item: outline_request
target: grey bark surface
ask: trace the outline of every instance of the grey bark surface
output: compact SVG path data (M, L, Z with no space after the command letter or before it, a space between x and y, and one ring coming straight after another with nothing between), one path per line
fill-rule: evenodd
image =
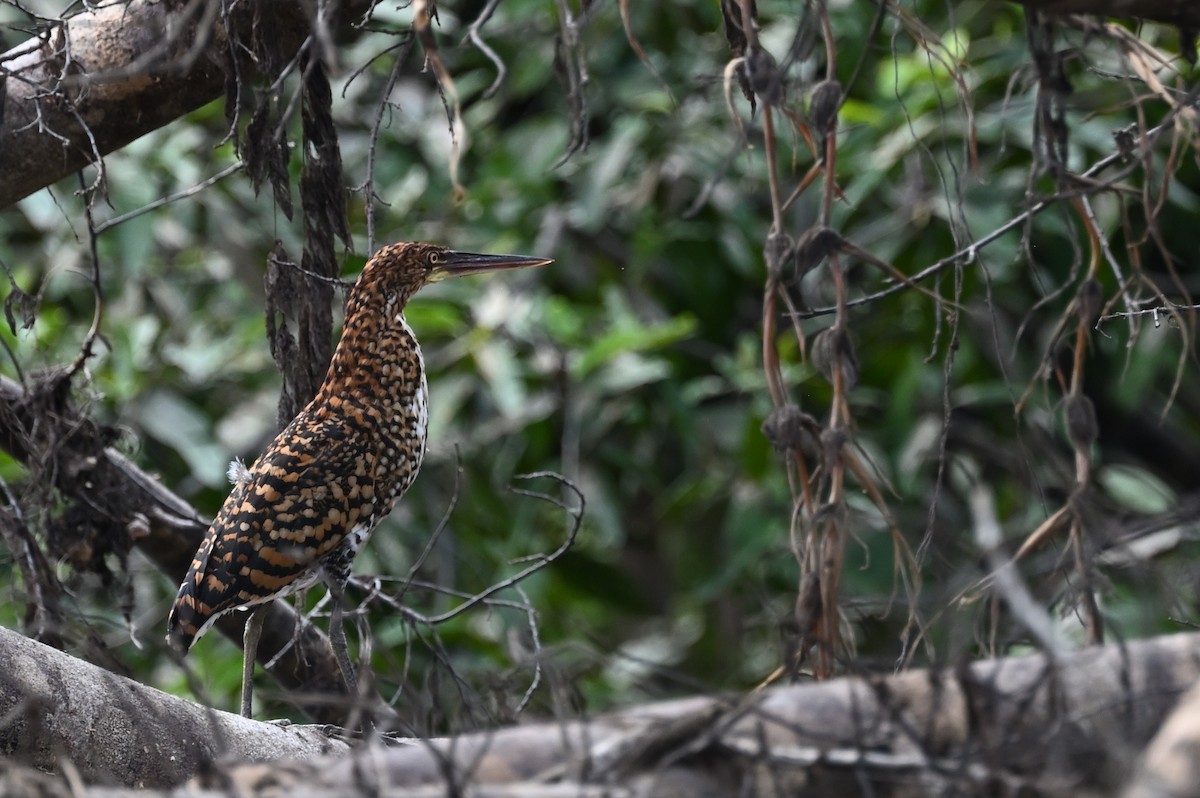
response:
M824 683L770 689L738 699L693 698L629 710L590 721L532 726L429 742L402 749L278 766L248 765L231 770L230 779L250 793L282 772L309 788L355 785L364 795L377 784L421 788L454 783L492 786L508 783L544 783L549 775L586 784L620 784L648 795L713 794L820 796L862 794L866 785L879 795L990 794L993 789L1027 790L1029 795L1117 795L1144 745L1150 740L1180 695L1200 676L1200 635L1192 634L1083 650L1054 662L1041 655L978 662L955 669L916 671L884 678L845 678Z
M547 722L444 739L376 743L348 752L315 727L280 728L212 711L101 672L62 653L0 629L0 734L0 745L18 763L52 769L69 760L85 783L168 786L202 770L186 794L256 796L395 796L470 795L819 796L863 794L898 796L1013 793L1050 796L1119 795L1141 752L1200 673L1200 633L1081 650L1055 661L1035 655L883 677L852 677L816 684L771 688L738 697L696 697L631 708L584 721ZM88 789L87 796L162 795L168 793Z
M283 757L304 758L346 750L345 743L330 738L315 726L277 726L210 709L113 674L6 629L0 628L0 748L11 761L44 771L61 771L66 761L86 784L119 784L128 787L166 787L183 782L207 766L223 761L266 761Z
M1150 744L1134 778L1124 794L1124 798L1200 798L1200 683L1196 683L1180 700Z

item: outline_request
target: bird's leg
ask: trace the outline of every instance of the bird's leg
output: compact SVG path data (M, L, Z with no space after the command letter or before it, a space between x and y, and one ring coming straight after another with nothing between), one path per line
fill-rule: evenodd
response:
M257 648L265 618L270 602L266 602L253 608L245 624L243 642L243 667L241 697L241 715L245 717L251 717L251 711L253 684L253 675L256 659Z
M343 614L343 586L332 579L328 581L332 603L329 638L349 693L352 697L357 695L357 676L349 657L344 627Z
M358 711L366 709L366 702L359 702L365 697L360 694L360 686L357 672L349 657L344 625L344 591L349 579L349 566L340 564L325 567L324 578L333 604L331 609L329 639L343 677L351 703L348 726L352 727L357 724L356 718L361 718L364 739L370 739L374 732L374 725L369 712L365 712L360 716ZM370 671L364 689L370 690ZM365 649L360 649L361 656Z

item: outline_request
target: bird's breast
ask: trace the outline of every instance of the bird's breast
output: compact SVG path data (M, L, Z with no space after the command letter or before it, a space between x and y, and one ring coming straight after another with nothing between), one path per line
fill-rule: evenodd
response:
M371 443L369 459L380 501L379 516L384 515L412 483L423 461L428 433L428 388L423 355L414 334L402 316L396 316L391 327L372 343L371 356L357 359L355 379L344 383L344 390L332 392L342 396L339 411L347 417L353 426L365 430Z
M385 374L386 388L383 392L384 406L380 414L380 463L382 468L391 472L393 488L388 497L388 508L411 485L423 461L427 442L429 416L428 407L429 395L423 355L411 331L401 317L400 322L410 345L403 347L403 355L390 363L390 373Z

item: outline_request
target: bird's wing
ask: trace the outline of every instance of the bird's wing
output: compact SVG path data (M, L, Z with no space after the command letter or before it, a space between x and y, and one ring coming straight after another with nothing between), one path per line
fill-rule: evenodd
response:
M181 586L169 622L169 638L185 651L219 614L236 607L259 603L295 588L294 583L335 548L360 519L374 515L373 457L361 451L361 433L338 419L309 419L302 414L287 427L251 468L245 480L232 491L211 526Z

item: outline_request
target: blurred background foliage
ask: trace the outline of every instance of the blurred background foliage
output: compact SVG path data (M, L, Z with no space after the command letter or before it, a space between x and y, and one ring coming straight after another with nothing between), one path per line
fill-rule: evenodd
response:
M759 430L771 407L761 367L762 249L771 218L761 137L740 144L723 95L728 52L718 3L629 4L630 25L658 75L636 59L614 2L575 7L587 72L587 147L569 155L572 114L555 66L559 20L546 2L504 0L481 32L508 69L492 94L497 68L464 38L483 2L442 3L436 31L464 108L461 201L451 187L446 111L415 47L385 99L394 48L411 23L410 8L380 3L369 26L343 31L335 53L334 110L349 189L364 183L373 156L378 241L433 240L466 250L544 254L557 262L533 273L457 281L426 289L409 310L431 370L431 450L421 477L358 560L355 572L402 578L452 505L454 510L403 600L430 614L454 603L424 583L472 594L520 569L520 558L557 547L569 526L555 507L511 492L515 474L545 469L561 472L587 496L586 518L570 553L503 596L536 609L537 646L519 609L478 609L438 627L441 660L423 630L372 604L369 622L381 684L437 728L509 716L542 663L536 711L578 711L701 689L749 688L788 658L798 570L788 540L793 502L783 461ZM1061 432L1061 390L1047 366L1061 357L1060 323L1086 255L1085 232L1062 201L927 284L965 307L955 334L929 298L906 290L850 312L862 375L851 396L857 441L888 486L887 503L921 562L920 611L929 625L917 662L1007 651L1027 644L1021 626L999 621L987 592L966 590L985 573L967 502L973 484L987 484L1012 548L1064 501L1074 484L1072 451ZM201 191L103 230L97 243L105 300L102 346L76 391L91 413L120 430L119 448L210 517L226 495L229 458L253 459L274 433L279 381L264 335L263 273L276 240L298 258L301 228L237 171ZM995 229L1055 187L1032 163L1035 84L1021 7L1006 3L920 0L889 7L875 32L877 5L831 0L828 8L846 100L841 110L834 229L910 275ZM1195 504L1200 406L1190 313L1172 318L1103 321L1089 343L1086 390L1101 420L1087 545L1101 559L1099 597L1112 634L1155 635L1194 619ZM92 316L88 233L78 181L66 181L0 214L0 261L37 304L31 328L0 326L4 373L14 377L74 359ZM1121 174L1131 193L1097 192L1092 205L1116 258L1182 304L1195 289L1196 154L1168 138ZM143 680L186 694L186 679L164 655L165 618L177 585L134 554L113 588L58 561L79 624L67 641L93 631ZM107 195L93 206L99 224L195 185L237 163L223 102L215 102L107 157ZM1109 41L1064 30L1059 46L1070 49L1069 165L1077 173L1114 151L1114 131L1160 121L1168 107L1133 80ZM845 629L863 664L889 666L905 653L903 603L896 591L887 525L865 497L852 492L843 604ZM759 0L762 44L789 68L787 107L803 112L824 51L789 58L802 4ZM1051 539L1023 568L1032 588L1069 630L1078 628L1064 575L1065 540ZM214 634L192 653L209 701L233 708L241 657ZM791 398L817 419L827 414L831 389L784 334L779 343ZM349 193L353 248L343 273L353 277L369 253L363 192ZM26 597L9 553L0 556L4 624L18 626ZM25 37L26 9L57 17L66 3L0 4L8 45ZM813 163L805 142L786 131L779 145L787 191ZM833 298L823 267L790 282L802 307L823 307ZM808 191L787 212L788 232L797 237L815 221L820 196ZM16 499L33 491L19 465L0 453L0 474ZM886 287L885 275L860 264L849 271L854 296ZM1178 53L1176 31L1148 24L1135 30L1143 42ZM1161 546L1132 553L1114 542L1154 532ZM1142 189L1157 203L1157 240L1149 240ZM264 685L267 716L288 713ZM1117 277L1101 270L1105 298L1118 295ZM382 98L381 131L372 156L371 128ZM736 113L750 124L749 108L734 88ZM132 597L132 631L116 607ZM810 337L830 320L803 321Z

